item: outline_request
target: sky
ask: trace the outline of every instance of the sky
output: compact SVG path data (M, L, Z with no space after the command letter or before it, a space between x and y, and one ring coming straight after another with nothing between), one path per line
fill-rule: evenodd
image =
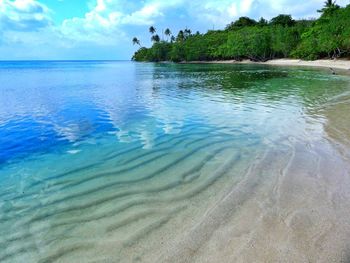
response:
M143 46L150 46L149 26L154 25L161 36L164 29L170 28L175 35L180 29L189 28L194 32L199 31L204 33L209 29L222 29L227 24L241 16L247 16L257 19L261 17L269 19L279 14L292 14L294 18L315 18L319 15L316 10L323 6L323 0L0 0L0 60L129 60L138 46L133 46L131 41L134 36L139 38ZM350 0L337 0L338 4L343 6L349 4Z

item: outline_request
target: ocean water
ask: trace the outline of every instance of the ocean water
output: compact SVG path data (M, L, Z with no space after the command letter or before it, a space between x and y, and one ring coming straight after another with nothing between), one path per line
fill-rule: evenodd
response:
M350 76L332 75L326 70L245 65L185 65L100 61L80 62L76 61L56 62L0 62L0 262L264 262L281 262L286 257L294 262L326 262L349 259L349 218L350 96Z

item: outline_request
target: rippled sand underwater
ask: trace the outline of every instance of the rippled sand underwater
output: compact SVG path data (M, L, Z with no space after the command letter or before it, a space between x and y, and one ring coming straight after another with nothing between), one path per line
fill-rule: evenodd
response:
M122 62L69 62L63 63L1 65L0 83L4 83L0 106L0 180L0 262L350 262L350 76L334 76L325 71L307 69L227 65L174 65L142 64Z

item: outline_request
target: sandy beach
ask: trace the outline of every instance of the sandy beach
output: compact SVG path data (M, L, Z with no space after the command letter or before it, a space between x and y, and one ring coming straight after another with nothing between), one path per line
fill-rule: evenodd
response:
M344 59L333 60L329 59L316 60L312 61L308 61L297 59L275 59L264 62L255 62L248 60L238 61L234 60L214 61L197 61L189 62L187 63L214 64L260 64L264 65L285 66L296 66L309 67L328 68L335 73L344 73L348 72L350 75L350 60Z

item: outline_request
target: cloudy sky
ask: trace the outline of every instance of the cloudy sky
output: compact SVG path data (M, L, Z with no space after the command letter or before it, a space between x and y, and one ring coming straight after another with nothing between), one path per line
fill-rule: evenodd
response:
M67 59L129 59L137 47L133 46L131 42L132 37L137 36L143 45L150 45L149 25L154 25L160 34L162 30L168 27L174 32L187 27L195 31L205 32L209 29L220 29L240 16L249 16L257 19L263 16L269 19L281 13L291 14L296 18L306 18L317 17L317 11L323 4L324 0L0 0L0 60ZM348 4L349 0L338 0L337 4L344 5Z

